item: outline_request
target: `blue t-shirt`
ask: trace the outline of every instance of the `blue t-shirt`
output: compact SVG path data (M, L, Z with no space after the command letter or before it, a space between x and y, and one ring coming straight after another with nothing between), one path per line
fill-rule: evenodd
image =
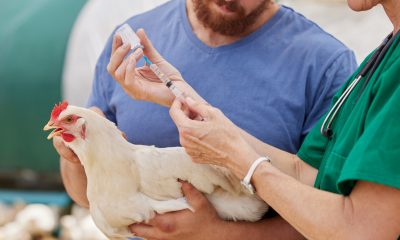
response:
M210 47L201 42L192 31L186 12L185 0L173 0L150 11L133 17L126 21L133 29L144 28L155 47L166 59L179 70L186 81L207 101L214 106L219 108L237 125L254 136L267 143L292 153L296 153L306 134L327 109L335 92L356 68L355 55L345 46L314 23L289 8L281 6L278 12L266 23L253 33L233 43L219 47ZM168 109L153 103L131 99L107 72L106 67L110 58L112 38L111 36L97 63L95 77L91 96L87 105L99 107L110 120L114 121L127 136L129 141L136 144L153 145L160 147L179 146L178 132L168 113Z

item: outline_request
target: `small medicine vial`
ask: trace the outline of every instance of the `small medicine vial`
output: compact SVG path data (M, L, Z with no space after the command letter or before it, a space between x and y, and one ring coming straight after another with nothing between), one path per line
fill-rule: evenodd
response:
M130 45L131 50L135 51L138 48L143 48L143 47L140 42L140 39L129 25L125 23L120 27L117 29L116 34L119 34L121 37L124 44L127 43L131 44Z

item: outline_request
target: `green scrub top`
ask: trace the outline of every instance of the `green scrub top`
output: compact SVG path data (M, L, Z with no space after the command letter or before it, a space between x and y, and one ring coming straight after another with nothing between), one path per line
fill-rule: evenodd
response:
M400 188L400 37L397 36L367 85L360 95L365 79L361 80L340 109L332 124L333 134L331 140L319 133L324 117L319 121L306 138L297 155L304 161L319 170L315 184L316 188L344 195L350 194L357 180L368 181L393 187ZM333 105L366 63L369 57L368 57L353 76L339 91L333 99Z

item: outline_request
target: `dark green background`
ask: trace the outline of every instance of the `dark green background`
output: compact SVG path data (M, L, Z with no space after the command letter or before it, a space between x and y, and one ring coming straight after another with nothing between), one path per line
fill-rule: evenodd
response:
M18 171L22 169L31 169L37 172L58 172L58 156L52 146L52 142L45 139L49 132L43 132L42 129L49 119L50 113L54 104L61 100L61 77L66 47L70 32L77 17L86 0L0 0L0 172Z

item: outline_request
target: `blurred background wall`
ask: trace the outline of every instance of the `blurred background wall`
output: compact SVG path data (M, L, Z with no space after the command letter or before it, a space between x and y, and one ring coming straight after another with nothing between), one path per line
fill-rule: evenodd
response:
M43 203L58 206L56 214L72 213L77 216L75 220L67 219L64 225L73 226L92 226L83 216L88 215L80 210L71 211L68 206L71 202L63 190L59 175L58 156L52 146L51 142L46 140L47 134L41 130L47 122L53 105L65 98L72 104L84 106L89 94L96 61L108 37L115 27L129 17L152 8L167 0L0 0L0 125L1 129L0 142L0 240L8 238L2 238L1 232L6 222L11 220L23 207L16 203ZM280 3L291 7L318 23L321 27L342 41L355 51L359 63L391 31L391 24L387 21L382 8L378 7L366 13L356 13L351 11L344 0L281 0ZM17 207L12 211L1 203ZM78 233L77 238L69 237L69 239L83 239Z
M19 0L12 1L0 0L0 110L1 114L0 123L1 128L0 153L0 184L5 184L7 179L14 178L16 174L21 176L15 184L29 184L36 173L40 173L57 171L58 162L50 159L55 159L54 151L49 151L49 142L43 141L45 136L40 127L48 120L50 103L58 101L61 93L60 82L66 48L70 31L85 1L81 0L66 1L62 0L43 1ZM51 184L55 176L45 175L53 179L46 183Z
M354 12L347 6L347 2L344 0L283 0L279 2L292 7L320 25L324 29L343 42L355 52L357 59L359 63L376 47L380 44L383 39L393 30L391 23L387 18L382 7L378 6L371 10L366 12Z

